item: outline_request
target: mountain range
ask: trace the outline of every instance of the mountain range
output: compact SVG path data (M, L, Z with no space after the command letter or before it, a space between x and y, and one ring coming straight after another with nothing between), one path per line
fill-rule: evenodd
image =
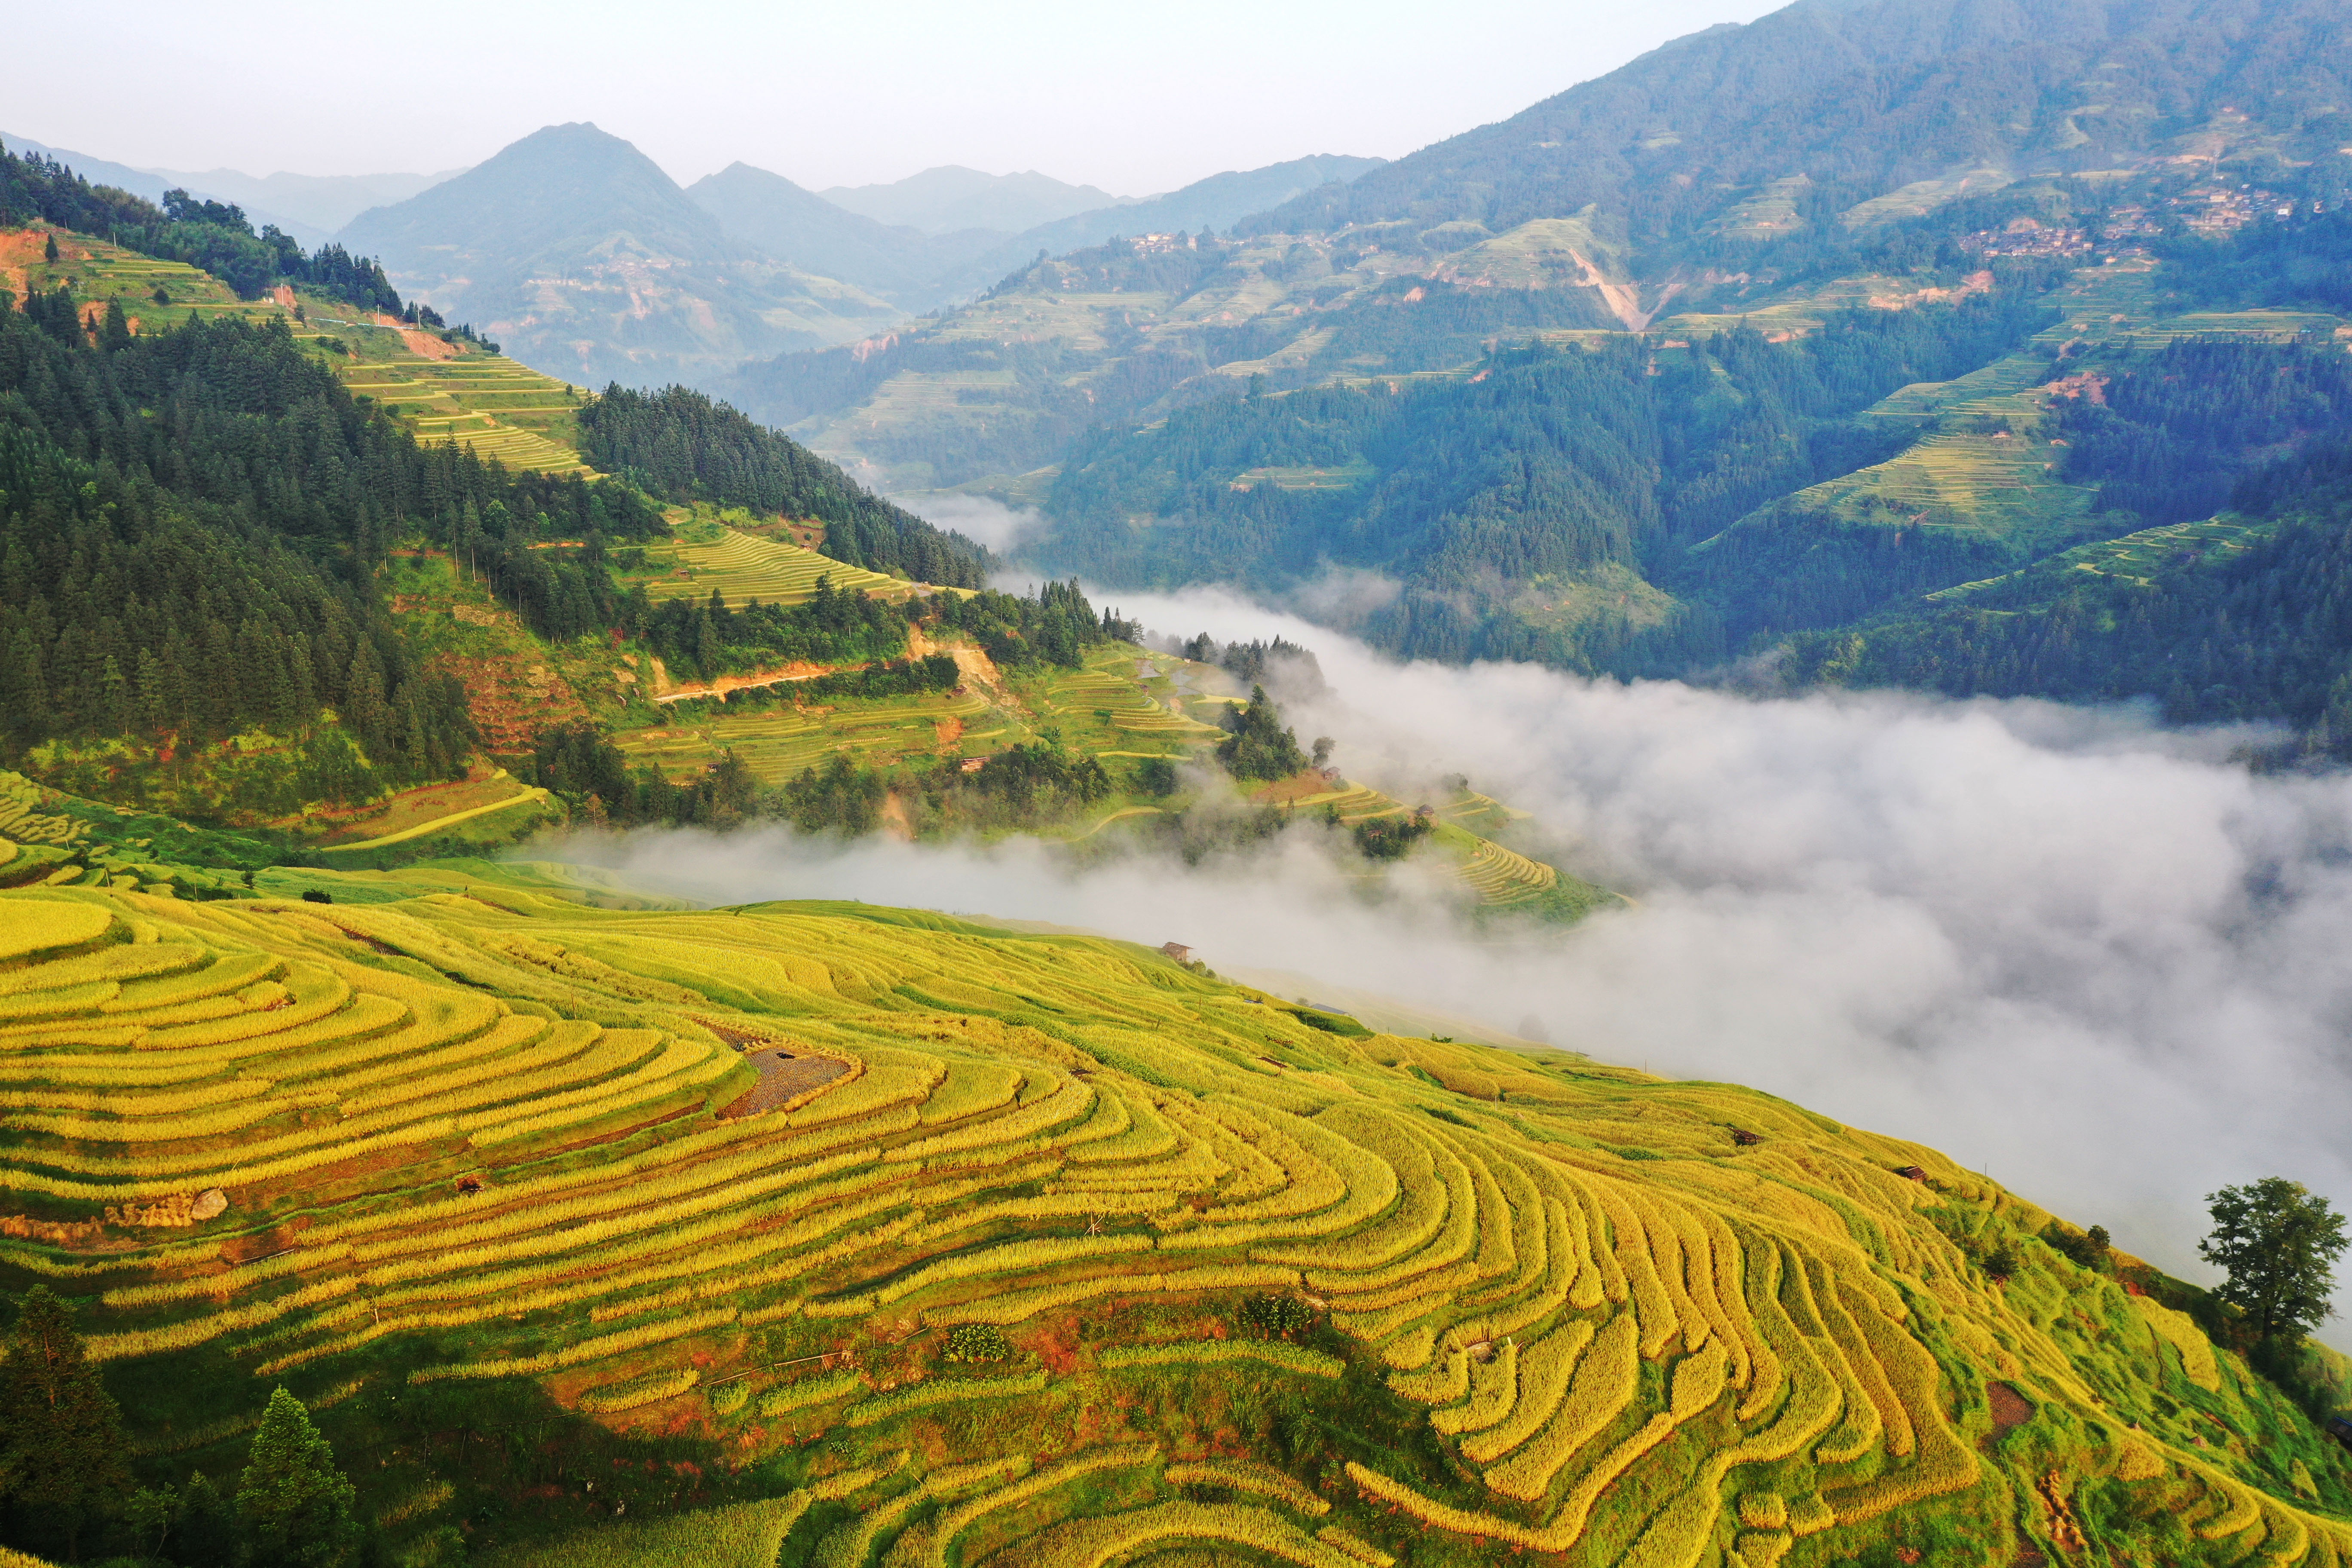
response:
M275 225L308 247L318 247L367 208L404 200L463 171L452 170L432 174L386 174L318 176L278 173L258 177L224 167L202 172L136 167L1 132L0 142L16 153L38 154L66 163L89 179L157 202L169 188L185 188L197 197L238 205L258 225Z
M1880 0L1799 3L1749 25L1710 27L1500 121L1276 204L1214 236L1111 243L1043 257L967 304L849 353L796 352L727 377L724 393L896 495L951 489L1040 509L1022 563L1121 588L1220 582L1283 598L1339 571L1379 592L1339 596L1349 628L1403 655L1538 659L1586 670L1689 676L1748 654L1794 678L2162 700L2177 717L2287 719L2309 735L2352 737L2352 704L2330 704L2340 655L2287 668L2252 651L2282 584L2319 604L2340 576L2292 564L2329 559L2262 473L2352 433L2343 360L2308 345L2352 329L2345 203L2352 187L2352 39L2321 0ZM2246 484L2266 497L2186 553L2164 531L2224 514ZM2137 595L2152 630L2084 641L2078 626L2124 624Z
M949 168L850 194L872 211L918 219L897 225L843 206L773 174L738 163L683 191L635 146L588 123L544 128L467 172L402 202L360 214L337 237L355 253L379 256L401 289L494 333L529 363L581 382L717 384L738 364L790 351L861 341L919 312L980 290L1037 253L1165 224L1230 225L1253 209L1374 166L1378 160L1316 157L1208 179L1163 196L1073 214L1072 207L1108 195L1031 174L998 177ZM947 225L972 216L1005 221L1043 213L1053 220L1025 232Z
M941 165L888 184L830 187L817 194L836 207L888 226L908 227L931 236L972 228L1014 234L1085 212L1127 205L1135 198L1117 196L1090 185L1072 185L1033 170L997 176L958 165Z

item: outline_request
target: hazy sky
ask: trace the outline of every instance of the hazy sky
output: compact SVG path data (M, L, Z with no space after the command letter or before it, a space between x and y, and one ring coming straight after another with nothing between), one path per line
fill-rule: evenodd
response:
M999 173L1032 168L1122 195L1153 194L1216 173L1320 153L1394 156L1515 111L1682 34L1776 9L1768 0L1460 0L1444 6L1377 0L1202 0L1153 7L1057 0L869 0L860 5L505 0L303 7L280 13L190 0L117 0L100 29L75 5L27 7L8 21L10 55L58 68L15 73L0 100L0 129L132 166L320 174L433 171L470 164L543 124L586 119L635 142L684 183L742 159L814 187L890 180L951 162Z

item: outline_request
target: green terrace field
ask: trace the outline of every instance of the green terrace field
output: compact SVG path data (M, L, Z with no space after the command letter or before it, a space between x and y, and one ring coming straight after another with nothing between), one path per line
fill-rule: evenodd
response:
M936 694L870 702L851 700L828 708L802 709L786 705L621 731L614 741L635 763L650 763L674 777L695 774L725 752L733 751L766 785L775 786L841 752L867 766L891 767L915 756L987 754L1008 742L1011 725L987 726L991 704L980 695ZM962 732L960 726L978 722L981 727Z
M1257 467L1239 472L1232 482L1234 489L1247 489L1262 482L1269 482L1280 489L1313 490L1350 489L1368 482L1377 475L1370 461L1360 458L1341 467Z
M557 473L591 473L576 448L576 410L585 393L460 339L455 343L305 289L284 287L259 300L239 300L227 286L197 268L129 252L88 237L60 232L58 262L44 261L45 229L0 231L0 286L21 298L27 289L68 286L86 309L120 299L135 331L195 316L267 320L303 312L295 335L324 349L339 343L348 353L329 353L328 361L354 394L375 400L425 441L450 441L513 468Z
M0 1282L68 1294L149 1472L234 1471L271 1387L304 1399L397 1547L469 1521L468 1559L494 1563L1085 1568L1175 1548L1318 1568L1492 1563L1499 1549L1639 1568L2082 1559L2084 1521L2122 1561L2333 1565L2352 1551L2347 1457L2180 1310L2189 1294L2128 1259L2084 1268L2039 1240L2053 1216L1948 1158L1731 1085L1673 1082L1569 1056L1401 1036L1195 973L1142 947L873 907L801 902L707 910L598 907L599 887L551 868L447 864L400 873L303 873L332 903L269 897L196 903L125 888L0 891L0 1066L10 1099L0 1178L23 1213L0 1245ZM2018 1254L2000 1280L1977 1261L1996 1246Z
M1915 384L1899 389L1863 413L1871 422L1917 430L1917 438L1886 461L1796 491L1734 524L1735 529L1768 527L1781 517L1831 516L1844 523L1894 529L1924 528L1965 531L1997 540L2030 556L2072 547L2092 528L2094 489L2063 482L2056 475L2064 453L2045 424L2053 353L2068 343L2092 339L2126 355L2158 348L2189 321L2218 321L2219 316L2156 318L2154 274L2144 263L2078 268L2052 296L2062 316L2017 352L1949 382Z
M485 458L496 458L509 468L562 474L593 472L577 451L576 412L586 393L460 339L454 348L435 336L331 316L348 308L327 303L308 310L314 323L331 326L354 350L352 360L337 363L338 374L353 394L373 399L426 442L450 441ZM410 342L422 342L436 353L417 353Z
M1207 754L1223 733L1217 717L1244 698L1224 670L1123 644L1095 649L1080 669L1039 665L996 670L969 648L947 647L965 664L966 679L956 692L876 700L835 699L804 704L791 701L792 682L779 683L770 704L716 703L692 698L666 701L661 721L620 729L613 741L635 763L652 764L675 780L690 780L730 751L772 788L839 754L904 786L910 768L940 758L975 759L1045 740L1103 762L1115 791L1079 819L1045 829L1049 836L1081 840L1184 805L1135 792L1135 765L1154 757L1215 766ZM1528 814L1466 790L1435 808L1440 820L1425 853L1450 868L1481 906L1570 921L1617 899L1498 841L1529 822ZM1405 802L1348 780L1328 784L1310 773L1255 792L1265 804L1320 817L1328 807L1344 826L1411 811Z
M646 548L638 565L624 572L624 580L641 582L655 600L681 597L706 598L716 590L733 606L755 598L766 604L796 605L813 595L818 577L829 575L835 588L897 598L914 591L907 581L839 562L793 543L745 532L704 516L681 524L675 542Z
M2146 586L2158 566L2192 558L2217 564L2242 552L2275 531L2276 521L2225 515L2149 529L2107 540L2096 541L2055 554L2022 571L1958 585L1924 595L1928 602L1962 603L1998 584L2007 584L2033 574L2047 583L2053 595L2064 590L2068 572L2119 577Z
M1769 335L1801 336L1819 330L1832 313L1904 296L1913 288L1899 279L1868 275L1805 285L1730 314L1681 310L1659 315L1646 329L1653 337L1669 343L1748 327Z
M229 316L264 320L285 312L276 300L241 301L228 287L197 268L128 251L96 238L62 230L55 231L60 255L55 264L44 260L47 228L0 230L0 284L21 302L28 290L69 287L84 312L119 299L135 331L156 329L166 318L175 324L193 313L203 321ZM167 298L159 302L154 296L159 288Z

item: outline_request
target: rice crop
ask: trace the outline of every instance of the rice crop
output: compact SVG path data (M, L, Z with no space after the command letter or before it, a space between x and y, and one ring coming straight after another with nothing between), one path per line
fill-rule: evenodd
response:
M1202 1486L1249 1491L1271 1498L1312 1518L1328 1514L1331 1505L1289 1474L1248 1460L1210 1459L1167 1466L1162 1473L1169 1482L1181 1486Z
M1099 1363L1107 1371L1173 1365L1211 1365L1254 1362L1308 1377L1337 1378L1344 1373L1346 1363L1326 1353L1278 1341L1216 1340L1158 1345L1114 1347L1102 1352Z
M930 1378L859 1401L843 1413L844 1423L852 1427L868 1426L936 1405L1013 1397L1039 1393L1046 1387L1047 1374L1039 1370L1031 1373L992 1378Z
M604 1335L576 1341L562 1349L534 1356L421 1367L410 1373L406 1380L412 1385L441 1381L537 1375L682 1337L734 1321L737 1309L727 1307L663 1320Z
M595 1414L614 1414L676 1397L695 1388L701 1379L698 1370L690 1366L662 1371L588 1390L577 1397L580 1407Z
M1361 1568L1359 1560L1307 1534L1270 1510L1242 1505L1211 1505L1178 1501L1106 1516L1066 1521L1008 1549L993 1561L1007 1568L1093 1568L1151 1547L1191 1541L1223 1542L1307 1568Z
M1254 1447L1259 1401L1327 1412L1352 1361L1430 1413L1448 1480L1429 1480L1436 1441L1396 1446L1397 1474L1355 1484L1431 1527L1547 1552L1607 1552L1632 1568L1694 1568L1734 1531L1761 1552L1833 1527L1832 1556L1864 1553L1895 1518L1976 1517L2017 1444L1979 1451L1960 1425L1971 1376L2013 1378L2069 1420L2116 1432L2085 1464L2120 1487L2178 1487L2183 1523L2315 1562L2336 1538L2220 1447L2190 1460L2184 1427L2138 1392L2213 1370L2195 1396L2241 1420L2246 1395L2227 1352L2085 1277L1989 1288L1919 1211L1979 1205L2025 1228L2045 1216L1938 1156L1746 1093L1433 1040L1322 1036L1208 979L1084 938L993 935L944 918L832 906L753 906L726 913L590 908L484 883L484 896L298 907L273 900L172 903L91 889L38 897L105 911L94 942L0 966L19 1015L0 1019L0 1111L32 1136L0 1152L0 1186L91 1217L221 1186L233 1208L184 1242L94 1257L22 1237L0 1243L0 1261L81 1293L94 1358L225 1356L261 1375L396 1352L419 1380L533 1376L578 1410L724 1420L730 1441L759 1447L827 1426L836 1484L889 1498L812 1545L856 1568L961 1568L957 1521L1012 1508L985 1531L998 1568L1109 1541L1375 1565L1390 1553L1298 1528L1322 1500ZM1255 1496L1244 1513L1139 1538L1066 1513L1150 1513L1150 1478L994 1470L971 1493L866 1463L860 1450L910 1420L937 1461L973 1423L1082 1442L1080 1389L1096 1378L1122 1420L1185 1419L1188 1397L1233 1404L1243 1448L1186 1453L1166 1481ZM735 1035L859 1064L796 1110L719 1118L746 1068ZM929 1328L1033 1323L1017 1342L1079 1384L1026 1367L926 1377ZM1244 1290L1305 1293L1349 1349L1218 1337ZM838 1322L883 1390L842 1365L780 1382L760 1363ZM2057 1295L2138 1335L2137 1354L2089 1364ZM1197 1524L1255 1515L1272 1545ZM285 1252L247 1242L301 1212ZM1733 1152L1725 1125L1758 1128L1766 1142Z
M925 1310L926 1321L943 1326L970 1322L1006 1325L1022 1321L1045 1311L1113 1295L1168 1295L1206 1290L1295 1288L1301 1282L1297 1271L1278 1266L1253 1264L1216 1264L1172 1270L1128 1272L1092 1276L1051 1285L1008 1291L971 1301Z
M1318 1530L1316 1538L1373 1568L1392 1568L1397 1560L1394 1556L1339 1526L1328 1525Z
M1480 1466L1491 1464L1534 1436L1554 1415L1566 1396L1575 1365L1594 1333L1592 1324L1580 1319L1559 1326L1517 1357L1517 1386L1512 1405L1502 1421L1462 1441L1464 1458Z
M1546 1496L1558 1474L1590 1440L1631 1405L1639 1387L1637 1323L1631 1314L1620 1313L1599 1331L1576 1370L1557 1413L1518 1450L1483 1475L1487 1487L1502 1495L1531 1503Z
M1488 1357L1482 1362L1474 1360L1471 1369L1469 1397L1462 1403L1434 1411L1430 1417L1433 1427L1449 1436L1481 1431L1497 1425L1508 1415L1517 1397L1518 1350L1515 1341L1507 1340L1489 1348Z
M776 1417L848 1398L866 1390L865 1383L856 1373L844 1371L799 1379L769 1389L760 1396L757 1408L761 1417Z
M773 1568L786 1534L808 1507L810 1495L803 1491L782 1498L690 1511L647 1521L620 1520L552 1542L499 1548L477 1559L486 1568Z
M2211 1342L2188 1315L2165 1306L2147 1295L2130 1297L2131 1307L2145 1320L2154 1337L2173 1346L2179 1355L2183 1369L2190 1382L2210 1393L2220 1391L2220 1374Z

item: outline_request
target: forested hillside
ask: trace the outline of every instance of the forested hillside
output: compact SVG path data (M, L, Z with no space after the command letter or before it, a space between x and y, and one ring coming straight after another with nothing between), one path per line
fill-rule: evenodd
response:
M1406 595L1376 619L1372 635L1412 657L1537 657L1589 667L1616 659L1645 630L1654 644L1710 634L1652 614L1597 617L1548 637L1538 618L1513 613L1511 599L1607 566L1631 573L1719 531L1764 500L1885 456L1890 437L1849 417L1903 384L1950 378L2005 351L2048 321L2051 310L2024 284L1913 311L1843 311L1817 332L1787 343L1738 330L1669 351L1628 335L1586 348L1538 346L1497 353L1471 376L1402 385L1381 381L1267 397L1245 395L1186 410L1148 432L1098 435L1074 450L1047 500L1055 529L1035 550L1113 582L1224 581L1261 587L1307 578L1334 564L1380 571L1402 583ZM1140 533L1124 522L1139 512L1164 521Z
M942 585L978 587L983 583L986 551L872 495L808 449L704 395L678 386L645 395L614 384L579 416L585 455L604 471L624 476L656 494L681 501L704 500L813 521L824 526L824 552L846 563Z
M355 258L339 245L323 245L312 255L275 227L266 226L257 235L238 206L190 198L185 191L167 192L161 206L120 190L92 184L53 159L17 156L0 146L0 229L36 220L100 237L135 250L202 268L250 299L283 281L302 283L353 305L400 313L404 307L377 261Z
M558 631L602 619L589 567L530 550L541 536L633 537L660 526L649 505L627 491L505 473L451 448L425 449L384 417L362 408L288 331L226 322L88 342L68 300L59 310L0 313L0 639L8 752L122 739L170 757L257 727L309 738L273 800L338 799L460 772L476 742L461 690L420 670L370 582L396 540L416 533L470 557L531 617Z
M754 606L681 606L615 577L615 550L670 537L672 518L714 503L793 521L845 573L886 585L921 575L942 584L977 584L984 553L876 499L802 447L693 393L587 401L562 412L615 478L569 462L511 471L463 440L418 438L467 423L394 363L352 365L356 342L401 339L406 363L426 368L468 354L461 395L502 409L510 380L478 339L398 300L376 266L331 247L312 258L232 209L176 200L168 214L44 162L0 155L0 191L32 227L5 234L0 261L8 261L0 356L0 759L99 795L254 823L361 805L457 781L502 802L481 751L516 738L482 730L493 670L414 609L425 596L404 588L425 563L497 605L520 637L499 660L605 637L709 669L749 656L884 658L905 647L904 616L880 640L804 636ZM260 252L245 305L186 258L221 258L236 277ZM115 244L74 233L73 220L108 226Z
M2310 751L2352 760L2352 448L2336 445L2248 479L2234 496L2243 521L2228 532L2162 528L2104 552L2086 552L1906 608L1853 630L1792 638L1780 674L1792 682L1901 686L1954 695L2037 696L2084 702L2152 697L2173 722L2281 721L2297 730Z
M1730 270L1866 201L1969 169L2112 170L2210 122L2252 121L2280 156L2303 159L2336 152L2352 92L2352 45L2330 0L2030 0L2000 7L1951 0L1866 0L1862 5L1793 5L1745 26L1696 32L1503 121L1439 142L1343 186L1319 188L1245 225L1251 231L1297 233L1391 223L1479 222L1497 233L1529 220L1583 212L1620 223L1633 246ZM1778 183L1794 212L1770 214L1765 188Z

